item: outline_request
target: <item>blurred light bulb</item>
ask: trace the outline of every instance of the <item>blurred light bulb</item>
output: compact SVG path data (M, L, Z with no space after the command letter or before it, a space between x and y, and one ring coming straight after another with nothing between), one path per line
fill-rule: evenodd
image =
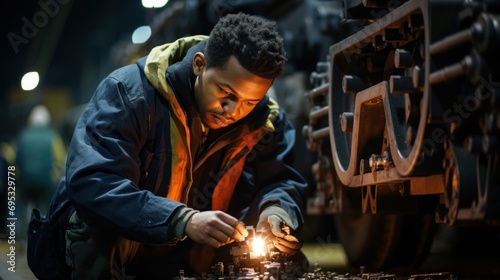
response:
M132 43L137 44L141 44L147 41L151 36L152 32L151 27L146 25L147 26L143 26L139 27L133 32L132 37Z
M168 1L169 0L142 0L142 3L143 7L148 8L160 8L166 5Z
M34 89L38 86L39 80L39 76L38 72L34 71L35 72L29 72L24 75L21 80L21 88L26 91L29 91Z

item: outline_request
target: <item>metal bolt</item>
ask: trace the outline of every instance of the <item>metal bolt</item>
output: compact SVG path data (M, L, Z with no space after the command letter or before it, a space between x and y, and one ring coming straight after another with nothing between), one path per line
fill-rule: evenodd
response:
M366 85L364 83L358 76L352 75L345 75L344 77L343 75L342 85L342 89L345 94L354 93L356 93L365 89L366 89Z
M396 49L394 55L394 65L395 67L400 69L409 68L413 65L413 61L412 54L409 52L403 49Z
M378 169L385 168L389 167L390 163L387 157L388 156L382 156L379 154L372 154L372 155L369 160L369 166L373 169Z
M412 93L417 91L413 84L413 80L412 77L406 76L391 75L389 82L389 86L391 94L395 94Z
M350 112L345 112L341 114L339 118L340 118L341 128L344 133L352 132L354 119L354 114Z

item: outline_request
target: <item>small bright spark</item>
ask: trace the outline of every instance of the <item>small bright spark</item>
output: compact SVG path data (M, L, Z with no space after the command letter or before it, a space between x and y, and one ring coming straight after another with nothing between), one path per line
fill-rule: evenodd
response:
M253 253L258 256L262 256L265 255L265 244L263 239L259 237L255 237L253 241Z

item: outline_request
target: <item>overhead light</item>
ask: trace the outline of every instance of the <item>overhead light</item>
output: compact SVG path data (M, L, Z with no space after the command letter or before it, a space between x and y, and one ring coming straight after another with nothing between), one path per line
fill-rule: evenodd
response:
M147 25L139 27L133 32L132 37L132 42L135 44L141 44L147 41L150 37L152 33L151 27Z
M142 3L143 7L148 8L161 8L167 4L168 0L142 0Z
M39 80L39 76L38 72L34 71L35 72L29 72L24 75L21 80L21 88L26 91L30 91L34 89L38 86Z

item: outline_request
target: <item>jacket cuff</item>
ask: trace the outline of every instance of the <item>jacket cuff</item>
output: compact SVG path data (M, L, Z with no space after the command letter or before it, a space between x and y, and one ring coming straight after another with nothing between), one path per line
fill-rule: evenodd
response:
M187 207L183 207L177 212L173 218L172 222L173 230L172 235L173 233L173 237L182 240L184 240L187 236L184 234L187 223L194 214L199 213L199 211Z
M295 230L294 224L291 219L289 214L282 208L278 206L275 205L271 205L264 209L261 213L259 219L259 223L261 227L264 222L267 222L267 217L271 215L275 215L281 218L286 225Z

